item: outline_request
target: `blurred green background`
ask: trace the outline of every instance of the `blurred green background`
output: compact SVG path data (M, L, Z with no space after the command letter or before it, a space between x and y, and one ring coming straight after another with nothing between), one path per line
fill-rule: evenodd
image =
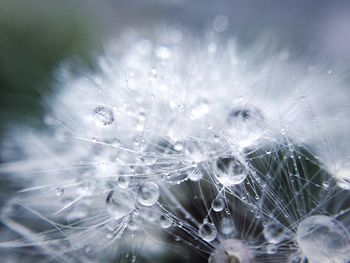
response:
M101 48L102 25L91 8L87 8L82 2L74 1L28 0L1 0L0 5L0 133L4 130L7 125L16 122L26 122L30 121L32 125L40 124L40 117L42 113L42 98L53 91L51 89L55 80L53 74L56 67L61 63L68 60L73 64L78 63L80 68L92 67L93 63L92 54Z

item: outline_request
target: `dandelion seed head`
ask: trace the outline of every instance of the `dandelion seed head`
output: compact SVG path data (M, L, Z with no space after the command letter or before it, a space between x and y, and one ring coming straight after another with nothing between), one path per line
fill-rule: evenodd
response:
M38 247L43 258L49 257L58 262L100 262L106 254L120 262L141 260L173 253L190 258L197 254L206 262L301 262L305 257L311 262L320 262L332 254L341 263L348 257L349 235L348 179L346 165L336 166L334 160L341 164L348 157L346 137L340 130L347 130L343 108L335 107L340 103L349 105L341 83L335 82L336 70L332 70L332 78L320 68L306 70L304 63L289 60L292 54L284 49L258 61L257 56L264 54L265 44L261 40L256 48L246 53L241 53L232 39L217 35L229 26L228 18L222 15L215 18L212 25L215 33L198 39L180 29L157 30L153 33L127 31L107 46L105 55L96 59L101 72L76 76L63 74L67 70L62 66L62 82L56 95L50 98L45 119L46 129L38 130L18 127L4 140L1 152L6 162L0 166L2 172L25 183L14 199L9 200L2 210L2 222L9 229L8 238L1 246ZM46 223L39 227L33 227L38 220ZM318 230L308 231L316 225L320 226Z

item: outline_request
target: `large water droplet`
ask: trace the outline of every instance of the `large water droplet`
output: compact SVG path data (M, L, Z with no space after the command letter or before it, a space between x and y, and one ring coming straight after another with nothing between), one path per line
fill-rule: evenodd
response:
M105 106L99 105L101 106L96 107L94 111L94 116L96 120L97 125L104 126L105 126L109 125L113 123L114 119L113 111L109 108Z
M229 186L236 185L241 183L246 179L247 175L246 169L245 168L242 163L232 156L227 156L229 157L222 157L218 158L214 167L215 176L220 183L225 186Z
M217 231L214 224L208 222L204 222L199 228L199 236L204 240L208 242L212 241L216 238L217 232Z
M151 206L155 204L158 200L159 196L159 188L157 184L150 182L145 182L140 185L137 193L138 195L138 202L145 206Z
M298 226L296 238L299 246L304 256L306 256L309 262L313 263L320 262L332 262L347 263L350 258L350 234L343 224L339 221L328 216L320 215L316 215L305 218Z
M122 218L127 215L134 210L136 202L136 198L134 192L128 189L124 189L118 188L118 189L111 191L108 195L106 201L107 209L111 216L116 220L118 220Z

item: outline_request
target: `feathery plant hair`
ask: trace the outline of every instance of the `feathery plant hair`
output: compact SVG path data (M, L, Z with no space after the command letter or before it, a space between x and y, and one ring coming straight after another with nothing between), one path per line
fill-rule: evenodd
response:
M180 29L169 28L150 35L129 33L112 42L98 60L100 73L72 77L64 64L57 72L62 88L47 102L46 128L41 130L24 127L13 128L2 142L2 158L7 161L0 166L2 176L21 183L16 194L9 195L1 211L1 247L5 262L123 262L207 262L214 263L237 262L350 262L350 185L345 165L339 165L346 162L345 142L339 139L337 131L349 129L343 112L349 104L349 94L345 93L341 76L319 67L310 67L304 63L291 59L288 52L260 42L246 52L240 51L232 38L222 39L213 34L197 39Z

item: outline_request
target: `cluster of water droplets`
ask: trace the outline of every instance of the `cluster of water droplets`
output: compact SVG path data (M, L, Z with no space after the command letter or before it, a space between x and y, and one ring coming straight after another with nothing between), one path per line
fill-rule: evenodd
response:
M42 247L43 254L48 254L61 263L73 257L78 262L97 262L107 248L119 248L108 252L115 259L136 261L166 253L185 254L194 261L215 263L236 262L302 262L306 259L311 262L334 262L346 263L349 258L349 189L346 177L333 178L307 145L293 137L291 124L297 120L293 117L289 122L290 105L280 108L281 112L274 110L282 103L273 96L282 96L276 88L266 95L267 90L259 91L256 80L268 78L264 72L245 73L246 61L237 57L231 39L224 43L210 39L196 48L194 54L188 56L188 49L181 46L183 39L182 31L175 29L162 36L160 43L126 34L127 44L117 43L115 58L102 58L99 63L105 74L69 81L73 82L55 105L48 124L55 134L30 134L18 143L28 151L23 153L30 161L22 161L23 172L14 161L4 168L7 173L22 176L31 183L18 194L24 195L7 203L2 214L2 222L24 239L10 245ZM224 31L228 22L226 16L217 16L213 24L215 34ZM54 227L42 226L34 231L28 230L37 217ZM180 251L170 251L158 243L181 246ZM18 211L27 210L27 222L23 223ZM83 95L90 99L86 104L77 103ZM287 124L279 122L281 115L286 117ZM42 161L43 153L50 157L46 163ZM219 50L228 50L224 59ZM278 71L273 76L284 75ZM140 247L146 247L146 253Z

